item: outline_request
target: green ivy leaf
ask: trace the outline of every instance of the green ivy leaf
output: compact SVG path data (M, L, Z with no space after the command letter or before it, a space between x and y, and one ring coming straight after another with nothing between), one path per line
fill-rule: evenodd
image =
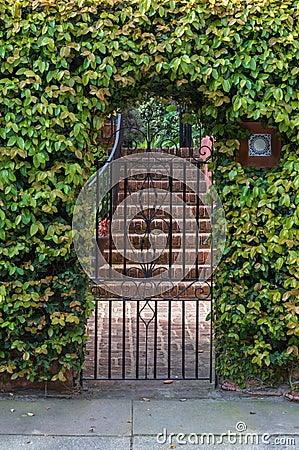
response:
M38 232L38 225L35 223L33 223L30 228L30 235L33 236Z

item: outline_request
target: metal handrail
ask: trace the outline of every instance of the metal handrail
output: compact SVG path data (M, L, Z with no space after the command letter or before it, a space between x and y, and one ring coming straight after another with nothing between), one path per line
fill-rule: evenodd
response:
M98 173L96 173L94 179L89 182L87 186L90 187L94 185L97 181L98 177L104 173L107 169L112 160L116 159L120 157L120 149L122 144L123 132L122 127L121 129L122 116L119 112L117 115L117 128L115 134L115 140L114 145L110 154L108 158L106 159L105 163Z

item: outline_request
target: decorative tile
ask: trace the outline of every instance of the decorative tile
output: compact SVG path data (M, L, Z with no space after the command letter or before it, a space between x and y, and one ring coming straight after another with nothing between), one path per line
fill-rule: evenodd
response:
M252 134L250 138L249 139L249 156L270 156L272 155L271 148L271 135L269 134Z

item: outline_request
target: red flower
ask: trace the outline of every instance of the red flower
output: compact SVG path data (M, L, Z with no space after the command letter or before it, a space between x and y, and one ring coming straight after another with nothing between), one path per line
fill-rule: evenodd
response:
M110 221L106 218L100 221L98 225L98 235L101 236L107 236L109 233L109 223Z

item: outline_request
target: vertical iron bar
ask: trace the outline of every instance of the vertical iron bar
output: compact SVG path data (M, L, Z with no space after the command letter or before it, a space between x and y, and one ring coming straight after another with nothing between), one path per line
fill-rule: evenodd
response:
M149 378L148 377L148 326L149 325L145 324L145 334L146 332L145 339L145 379Z
M210 235L211 233L210 244L211 249L210 258L210 272L211 270L210 279L211 286L210 291L211 316L210 323L210 381L212 384L213 378L213 322L214 324L213 316L214 312L213 307L214 309L213 302L213 291L214 287L213 285L214 281L213 276L213 270L214 260L213 256L214 252L213 230L213 226L212 226L214 218L213 216L214 212L214 202L212 197L211 200L211 226ZM214 170L213 164L214 160L213 145L213 141L211 138L211 157L212 167ZM213 170L212 169L211 178L212 186L214 183Z
M195 353L196 351L195 358L195 375L196 379L198 379L199 373L199 366L198 368L199 362L199 301L200 300L196 299L196 312L195 316L196 324L196 328L195 347Z
M168 233L169 241L169 275L172 279L171 274L172 261L173 245L173 221L172 219L173 215L172 210L173 204L173 200L172 196L173 192L173 164L171 160L170 167L169 184L170 204L170 210L169 229Z
M99 232L98 228L99 218L99 199L100 195L99 188L100 190L99 179L99 169L100 167L99 160L97 160L97 164L96 185L96 224L95 222L96 229L96 233L95 254L95 279L98 279L99 275L99 256L98 251L99 253L98 242Z
M213 296L213 276L211 276L211 300L210 298L211 305L211 309L210 328L210 378L210 383L212 383L213 379L213 322L214 324L213 317L213 300L212 302Z
M92 184L91 189L91 203L89 211L91 214L93 210L94 212L95 207L95 203L96 201L95 197L96 193L96 185ZM93 260L93 264L95 265L93 275L94 279L96 279L96 267L97 249L97 241L96 243L97 236L97 232L96 230L95 235L94 251ZM88 187L84 188L84 192L86 195L87 191L87 188Z
M187 145L185 146L188 147L190 149L192 146L192 126L189 124L184 125L186 126L186 133L187 137L186 142Z
M147 122L147 147L146 151L149 152L151 151L151 132L150 123L150 119L148 119Z
M182 306L182 378L185 379L185 301L183 300L181 300Z
M112 310L113 300L108 301L109 308L108 323L108 379L111 379L112 375L112 314L113 308Z
M137 304L136 323L136 379L139 379L139 339L140 337L139 332L139 328L140 310L140 300L137 300Z
M123 324L122 343L122 378L125 379L125 375L126 361L125 362L126 354L126 311L126 301L124 300L122 301L123 309L123 319L122 317Z
M171 313L171 299L169 299L168 302L168 377L170 380L171 376L171 318L172 320Z
M199 234L200 230L199 211L200 205L199 200L199 196L200 195L196 195L196 221L197 225L196 242L196 274L195 274L197 281L199 278L199 259L198 255L199 251ZM197 178L196 189L198 194L199 194L200 190L200 173L198 169L197 171ZM196 168L201 169L201 168L198 163Z
M155 300L155 307L154 316L155 314L154 321L154 379L158 378L157 377L157 340L158 322L158 300Z
M148 377L148 330L149 324L148 322L144 322L145 330L145 379L149 378ZM144 301L145 301L144 308L148 305L149 305L150 298L145 298Z
M183 110L184 109L180 108L179 116L179 120L180 138L180 148L183 148L184 146L185 141L184 136L184 128L182 120L183 118Z
M189 148L189 150L192 146L192 126L189 124L184 124L183 121L183 117L185 112L185 108L180 108L179 118L180 134L180 148Z
M109 229L109 275L111 279L112 266L113 262L112 235L111 230L112 226L113 207L113 202L114 192L116 188L115 185L106 195L110 196L109 197L108 199L109 203L109 210L108 212L110 224ZM109 167L110 169L110 186L114 185L113 184L113 175L112 170L113 172L113 167L110 163Z
M94 340L94 379L96 380L98 377L98 302L96 299L95 312L95 326L94 335L95 333Z
M123 266L123 275L127 275L127 267L126 248L127 250L126 241L126 237L129 230L127 230L127 197L128 185L127 168L127 164L125 161L124 173L125 171L124 184L124 199L123 203L124 213L124 219L123 217L124 223L124 237L125 235L124 242L124 247Z
M112 136L115 132L116 128L116 116L112 115L111 118L111 132L110 139Z
M183 271L184 275L185 275L186 267L186 257L185 253L186 245L186 166L184 163L183 178L183 236L182 249L182 253L183 259L182 257Z

